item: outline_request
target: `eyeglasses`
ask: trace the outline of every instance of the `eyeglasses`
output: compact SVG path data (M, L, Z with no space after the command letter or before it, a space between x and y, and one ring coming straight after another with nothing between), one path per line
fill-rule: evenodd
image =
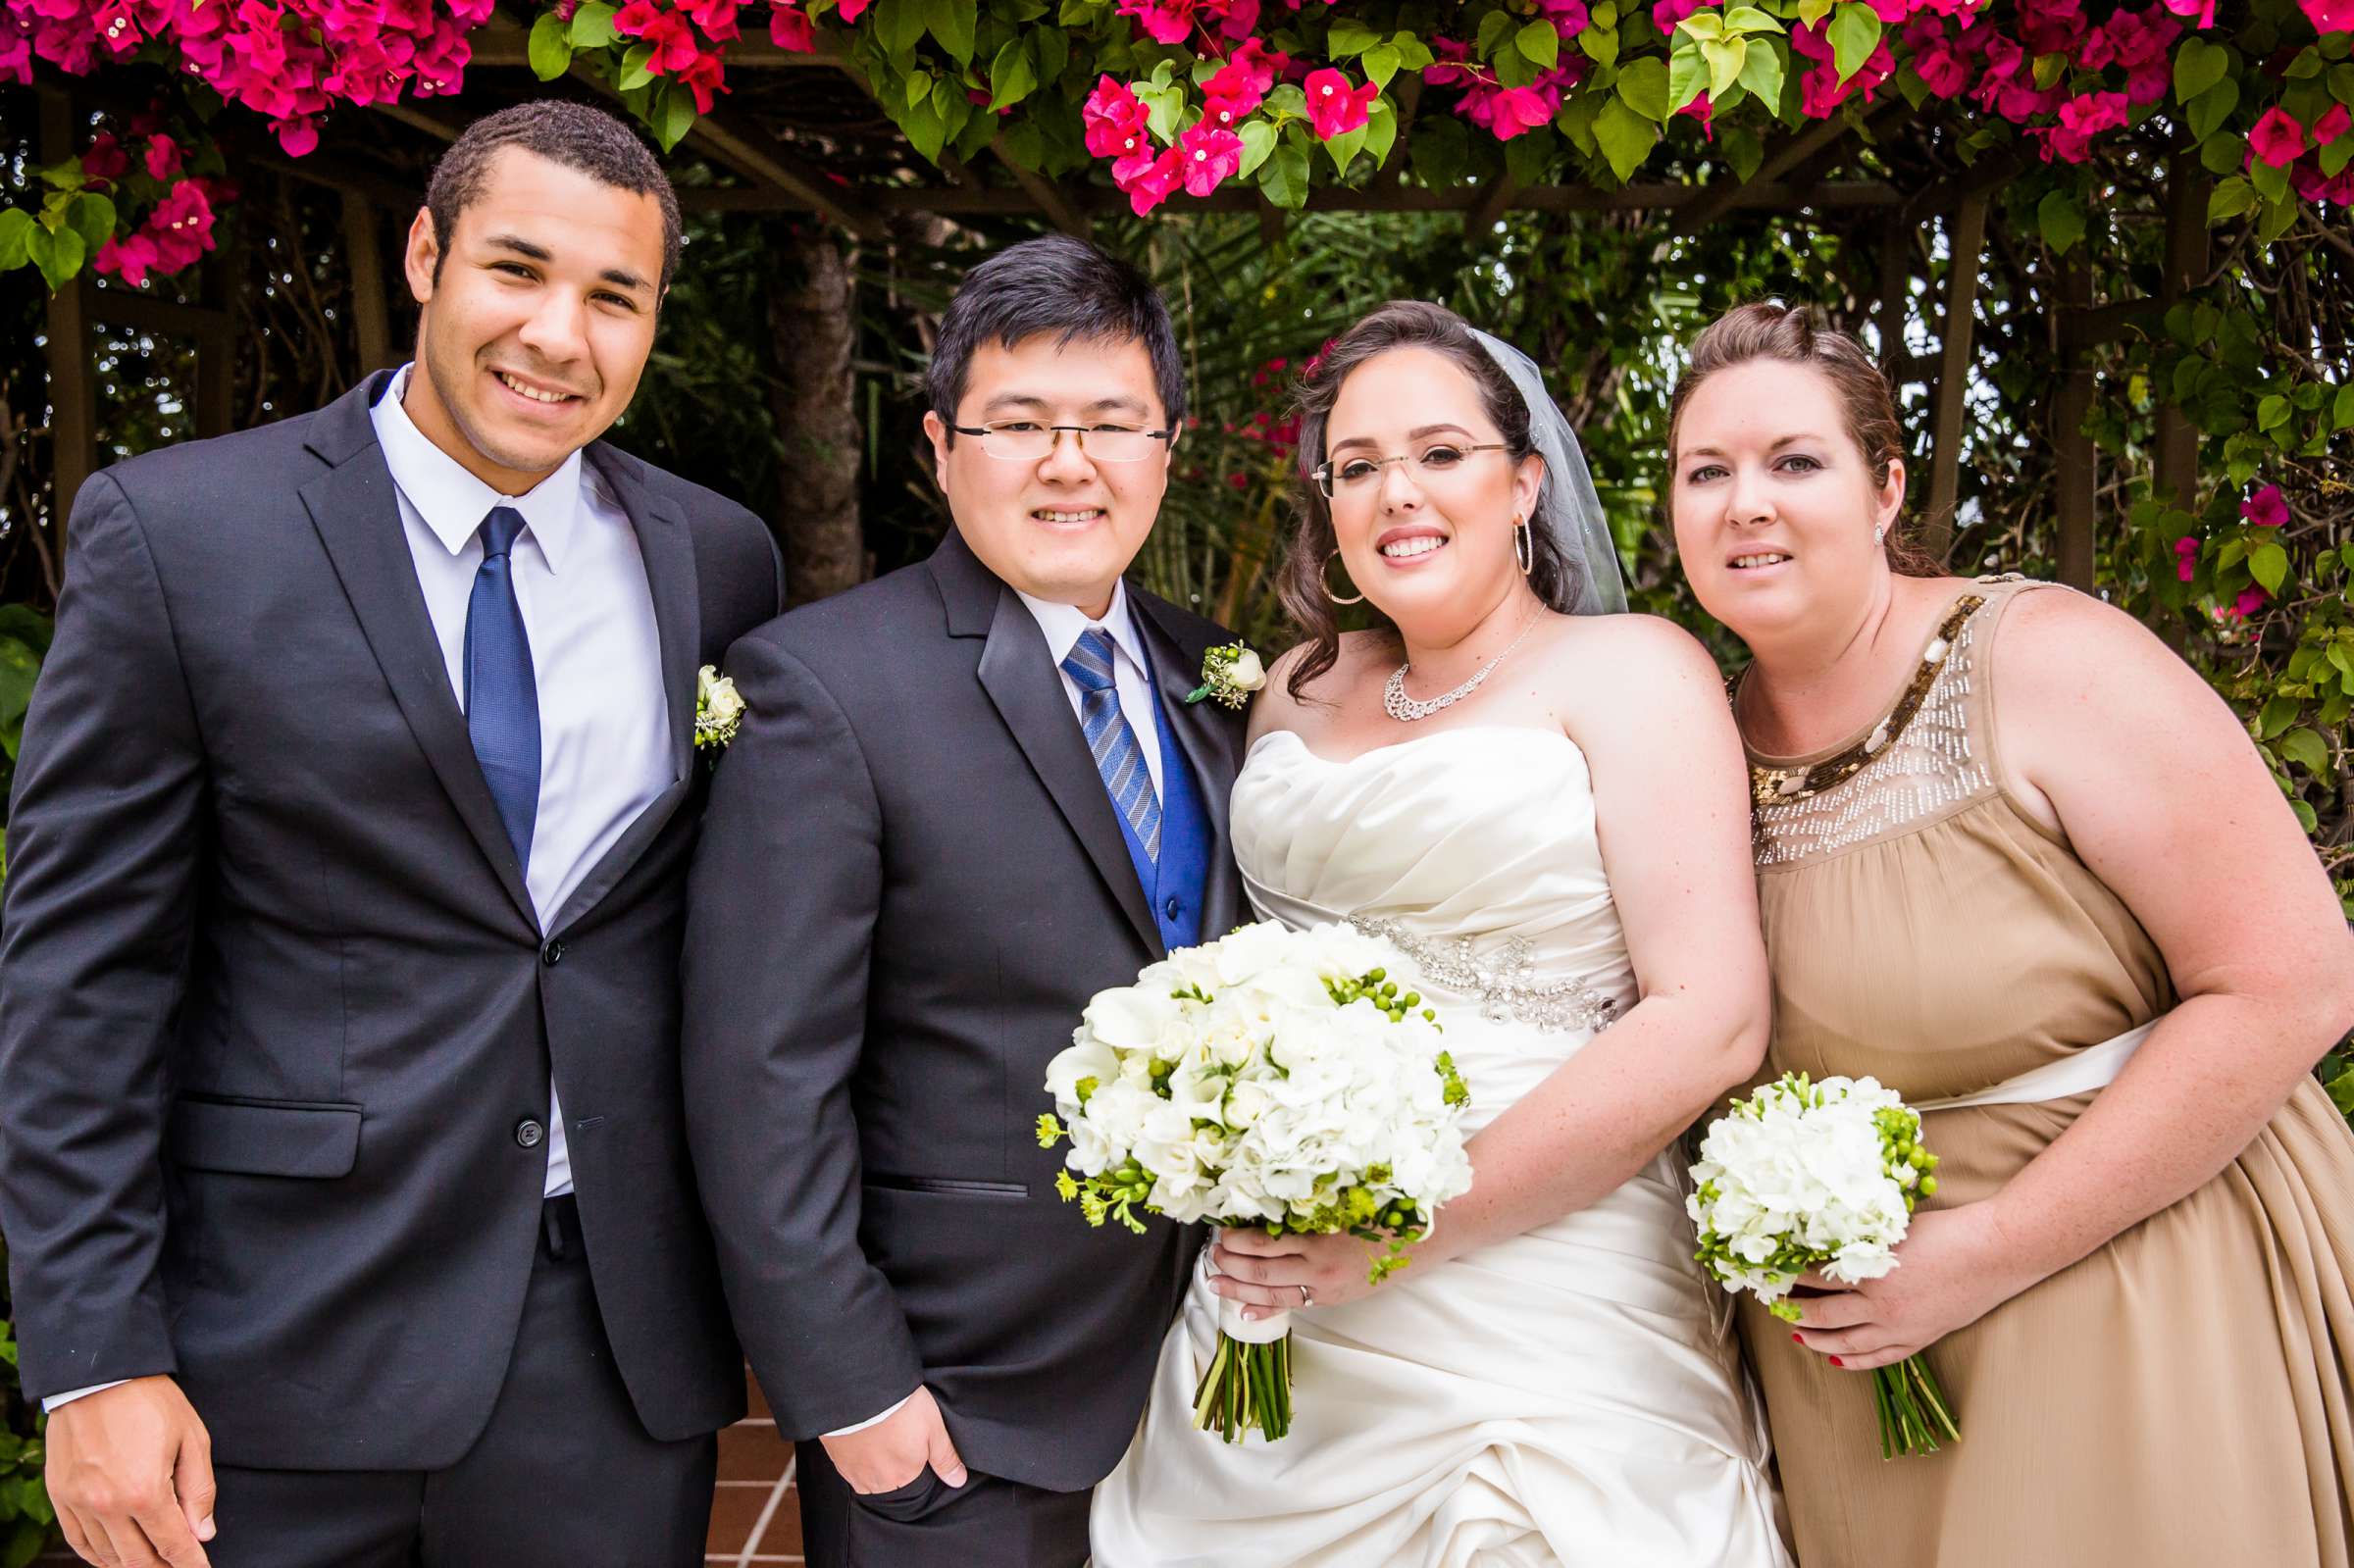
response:
M1336 465L1328 461L1311 472L1319 490L1329 500L1369 496L1378 489L1381 470L1388 465L1402 463L1409 465L1417 484L1440 481L1459 470L1473 453L1510 450L1505 442L1468 445L1433 445L1419 454L1404 454L1376 459L1353 457Z
M1156 444L1172 440L1175 429L1154 430L1111 425L1078 426L1042 424L1032 421L1001 421L978 427L947 426L956 432L980 437L981 448L990 457L1010 461L1038 462L1053 453L1060 431L1071 430L1082 454L1094 461L1118 464L1141 461L1154 454Z

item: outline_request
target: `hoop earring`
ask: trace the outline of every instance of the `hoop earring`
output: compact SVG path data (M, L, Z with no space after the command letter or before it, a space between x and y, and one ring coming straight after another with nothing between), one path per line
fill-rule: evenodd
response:
M1516 519L1513 528L1513 549L1515 561L1524 579L1532 573L1534 556L1533 531L1525 521Z
M1363 602L1364 596L1361 590L1353 597L1344 597L1333 592L1329 585L1328 579L1325 575L1332 561L1340 556L1340 551L1336 546L1319 569L1319 581L1325 594L1330 601L1337 605L1352 605Z

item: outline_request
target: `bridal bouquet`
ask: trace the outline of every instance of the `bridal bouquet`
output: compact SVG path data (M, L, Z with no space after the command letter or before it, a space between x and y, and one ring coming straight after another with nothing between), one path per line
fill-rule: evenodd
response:
M1935 1194L1937 1158L1919 1142L1919 1115L1873 1079L1833 1077L1813 1084L1803 1075L1787 1075L1746 1100L1737 1100L1706 1131L1692 1174L1697 1189L1686 1206L1699 1231L1699 1259L1729 1291L1748 1290L1783 1321L1798 1322L1801 1311L1785 1298L1800 1275L1814 1269L1845 1285L1879 1278L1898 1265L1893 1249L1905 1238L1918 1198ZM1883 1457L1930 1452L1961 1434L1925 1359L1918 1355L1873 1372Z
M1438 1012L1422 1003L1409 963L1392 944L1340 924L1297 931L1266 921L1147 966L1135 984L1096 994L1066 1049L1050 1062L1046 1086L1058 1109L1040 1118L1041 1145L1071 1141L1057 1188L1097 1227L1110 1219L1142 1234L1138 1208L1182 1222L1262 1226L1270 1235L1346 1233L1390 1246L1370 1267L1375 1283L1407 1262L1405 1247L1422 1238L1438 1205L1469 1189L1471 1174L1459 1123L1468 1092L1442 1045ZM1234 1302L1221 1300L1218 1347L1196 1391L1195 1425L1237 1442L1253 1427L1276 1441L1291 1424L1288 1313L1246 1322Z

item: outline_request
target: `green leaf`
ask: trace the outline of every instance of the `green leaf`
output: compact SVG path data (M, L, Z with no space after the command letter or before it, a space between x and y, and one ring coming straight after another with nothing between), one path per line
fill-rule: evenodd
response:
M1276 148L1259 173L1259 188L1276 207L1296 212L1305 206L1308 189L1309 168L1307 155L1299 147L1286 142Z
M1883 26L1877 15L1868 4L1858 3L1854 0L1839 0L1827 30L1827 37L1834 50L1834 64L1840 80L1844 81L1854 76L1868 63L1880 41Z
M2268 541L2254 547L2247 558L2251 575L2269 593L2277 596L2287 574L2289 562L2286 550L2279 544Z
M2339 103L2354 107L2354 64L2342 64L2333 67L2327 76L2327 83L2331 96Z
M2287 170L2257 161L2248 171L2248 177L2254 188L2266 202L2276 203L2287 199L2289 190Z
M1708 68L1699 51L1699 45L1680 46L1671 56L1669 63L1669 113L1677 113L1699 97L1708 87Z
M2283 757L2302 766L2317 778L2326 777L2329 770L2329 755L2326 740L2312 730L2300 727L2281 736L2275 746L2275 750Z
M2269 699L2261 711L2257 723L2257 732L2260 739L2270 740L2276 737L2292 723L2301 710L2302 703L2295 697L2279 695Z
M944 130L944 142L954 139L965 126L973 112L973 108L960 81L944 77L935 88L931 101L933 110L940 118Z
M1757 133L1742 126L1725 126L1717 132L1717 144L1738 177L1745 182L1754 177L1765 158L1764 143Z
M1785 68L1781 52L1771 41L1762 38L1751 40L1739 78L1739 85L1753 94L1769 108L1777 104L1782 92Z
M2244 137L2233 132L2224 132L2210 137L2197 145L2201 166L2210 174L2221 176L2235 174L2241 171L2246 161L2247 145Z
M1173 144L1177 136L1185 101L1184 89L1173 85L1156 85L1149 81L1132 83L1135 94L1147 105L1149 126L1153 135L1165 144Z
M1746 33L1772 32L1778 33L1785 31L1781 22L1754 5L1737 5L1725 15L1725 24L1728 30Z
M52 292L57 291L79 271L84 258L85 246L80 235L69 228L53 231L36 224L26 234L26 248L29 259L42 274Z
M1384 167L1395 144L1399 126L1398 118L1385 100L1375 99L1365 128L1365 149L1371 156L1376 168Z
M1423 41L1409 32L1401 31L1393 35L1390 45L1399 52L1403 68L1418 72L1425 70L1435 63L1435 56Z
M1620 36L1617 29L1590 25L1576 36L1576 41L1581 52L1600 65L1606 67L1613 66L1617 59L1620 46Z
M2288 419L2290 412L2290 405L2286 397L2274 393L2260 399L2257 410L2257 423L2260 430L2269 431Z
M691 91L682 83L674 80L665 83L657 100L650 127L666 154L691 129L697 118Z
M1523 25L1515 35L1515 46L1523 57L1543 69L1552 70L1558 62L1560 47L1559 33L1551 22L1540 18Z
M904 100L908 106L912 107L929 99L936 85L936 79L929 71L918 70L908 76L904 84Z
M876 38L891 56L904 56L912 51L924 33L927 20L927 0L878 0L873 13Z
M540 14L530 30L527 51L530 66L539 80L546 81L561 76L569 70L572 53L568 23L551 10Z
M1803 27L1813 27L1830 13L1837 0L1801 0L1797 12L1797 20Z
M1724 23L1720 13L1702 9L1683 19L1678 25L1676 30L1697 41L1718 40L1723 36Z
M2187 104L2188 123L2194 141L2204 141L2222 127L2239 102L2239 88L2236 80L2226 76Z
M2219 181L2210 194L2207 220L2210 226L2240 216L2255 206L2258 200L2255 190L2244 177L2234 174Z
M1409 143L1410 162L1416 177L1438 189L1459 185L1470 162L1469 126L1454 116L1418 116Z
M13 759L17 749L15 743L40 669L40 662L31 649L15 637L0 637L0 731L6 732L8 753Z
M610 45L618 35L612 23L617 9L605 0L582 0L572 19L569 29L569 40L574 49L601 48Z
M1238 172L1238 177L1250 178L1267 159L1276 145L1277 135L1273 123L1254 117L1245 121L1237 131L1243 146L1243 153Z
M1727 40L1701 43L1700 50L1710 69L1710 91L1713 102L1721 98L1738 81L1746 62L1749 45L1747 39L1735 37Z
M2256 236L2259 242L2268 246L2277 240L2294 225L2301 209L2299 203L2292 198L2283 198L2270 203L2260 218L2256 229Z
M105 195L84 191L74 196L65 209L66 226L81 237L87 251L94 254L115 233L117 215L113 202Z
M616 83L617 89L626 93L645 85L654 79L651 65L655 50L653 44L640 42L629 49L625 54Z
M1325 46L1325 54L1332 59L1350 58L1365 53L1381 41L1382 34L1355 21L1343 20L1334 23L1328 33Z
M0 273L26 265L28 259L26 248L26 234L35 226L30 214L21 209L0 210Z
M2055 189L2045 195L2037 209L2038 226L2044 241L2056 255L2065 255L2082 239L2086 226L2085 217L2066 191Z
M1619 74L1615 85L1616 94L1636 113L1655 123L1664 123L1669 113L1669 79L1667 63L1654 55L1630 62Z
M2232 55L2228 48L2193 34L2182 42L2175 56L2173 80L2176 103L2187 105L2228 75Z
M1038 87L1038 77L1027 34L1022 34L1005 44L998 53L990 71L989 79L993 95L988 108L991 113L1020 102Z
M2332 427L2337 430L2354 429L2354 382L2349 382L2336 390L2332 406L2331 421ZM0 256L0 268L7 266L4 256ZM0 226L4 226L4 218L0 218Z
M1625 184L1642 165L1661 135L1659 126L1617 98L1612 98L1597 115L1593 126L1594 135L1605 157L1620 183Z
M1361 63L1366 76L1378 88L1385 89L1403 64L1403 55L1395 46L1385 43L1364 52Z
M976 7L972 0L930 0L926 23L928 30L960 66L969 66L973 56Z
M1337 174L1345 175L1351 163L1361 149L1366 139L1366 126L1360 126L1323 141L1322 145L1331 157Z
M928 94L922 102L911 106L902 115L896 118L914 148L928 160L936 162L947 135L946 126L934 108L932 99Z

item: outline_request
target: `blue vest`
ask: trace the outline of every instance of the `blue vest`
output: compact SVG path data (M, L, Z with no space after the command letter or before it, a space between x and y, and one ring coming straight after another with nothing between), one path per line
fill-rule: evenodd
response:
M1165 949L1199 944L1202 938L1203 899L1211 859L1213 833L1199 788L1167 717L1156 679L1139 638L1130 638L1140 662L1146 664L1161 762L1160 856L1156 867L1123 814L1113 813Z

